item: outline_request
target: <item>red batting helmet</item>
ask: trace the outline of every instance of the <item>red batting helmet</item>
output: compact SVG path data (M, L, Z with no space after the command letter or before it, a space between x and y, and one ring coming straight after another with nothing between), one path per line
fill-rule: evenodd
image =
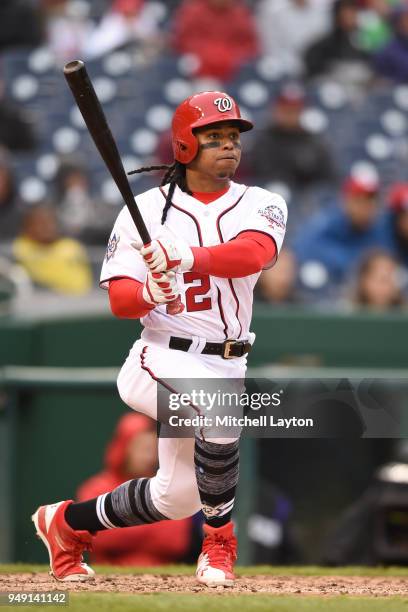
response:
M238 105L230 96L225 93L217 91L206 91L191 96L182 102L177 108L174 114L172 122L172 140L174 155L175 159L183 164L187 164L193 160L197 154L198 150L198 140L192 131L196 128L223 121L234 121L241 132L247 131L253 128L253 124L249 121L242 119Z

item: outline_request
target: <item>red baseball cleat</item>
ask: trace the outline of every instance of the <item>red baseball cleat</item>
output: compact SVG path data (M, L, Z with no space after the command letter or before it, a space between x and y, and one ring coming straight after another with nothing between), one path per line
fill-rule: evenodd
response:
M57 503L39 507L32 517L38 536L48 549L51 570L50 574L60 581L84 581L94 578L94 572L83 560L82 554L84 550L90 550L93 537L90 532L73 530L67 523L64 517L67 506L71 504L72 500Z
M199 557L197 567L196 575L198 582L211 587L220 586L232 586L234 583L233 565L237 557L237 540L233 533L233 523L229 522L224 527L216 528L204 524L203 528L205 536L202 547L202 552Z

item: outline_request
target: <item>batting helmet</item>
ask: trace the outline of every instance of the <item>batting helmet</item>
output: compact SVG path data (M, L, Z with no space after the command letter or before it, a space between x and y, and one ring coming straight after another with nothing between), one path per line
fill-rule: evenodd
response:
M225 93L217 91L206 91L191 96L182 102L177 108L174 114L172 122L172 140L174 155L175 159L183 164L187 164L193 160L197 154L198 150L198 141L193 132L194 129L223 121L231 121L235 122L241 133L253 129L253 124L249 121L241 118L240 110L236 102L230 96Z

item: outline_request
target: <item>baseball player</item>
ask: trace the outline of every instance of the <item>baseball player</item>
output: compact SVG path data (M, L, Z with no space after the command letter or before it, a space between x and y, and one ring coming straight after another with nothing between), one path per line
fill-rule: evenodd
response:
M119 395L130 408L157 419L157 386L163 378L244 378L247 356L255 338L250 327L254 286L262 270L275 264L286 229L287 207L281 196L257 187L249 187L231 181L241 158L240 134L254 127L249 121L242 119L237 103L224 92L208 91L191 96L176 109L172 124L174 164L168 168L161 185L136 197L152 239L151 245L143 247L126 206L121 210L112 231L101 273L101 286L108 289L112 311L117 317L140 318L144 328L140 339L135 342L118 376ZM237 545L231 517L238 478L238 438L205 439L197 433L195 438L158 438L159 468L155 477L130 480L108 493L90 501L75 504L70 500L39 507L32 517L38 534L48 549L52 574L60 581L88 580L95 572L83 562L82 554L98 531L186 517L202 510L205 518L203 543L196 574L198 581L209 586L233 585ZM180 295L185 311L174 316L167 312L167 304Z

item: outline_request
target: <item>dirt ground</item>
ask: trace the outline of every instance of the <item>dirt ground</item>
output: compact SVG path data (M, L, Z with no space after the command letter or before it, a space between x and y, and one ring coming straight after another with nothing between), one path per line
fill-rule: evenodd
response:
M408 582L406 578L386 577L343 577L327 576L323 577L303 576L260 576L240 576L237 580L235 586L228 590L231 594L254 593L267 593L275 595L292 594L329 596L343 594L353 595L376 596L408 595ZM72 584L54 581L47 573L24 573L20 574L0 574L0 591L31 591L38 592L45 591L66 590L80 592L159 593L157 592L202 593L224 591L224 587L210 589L197 584L192 576L142 575L101 575L89 582Z

